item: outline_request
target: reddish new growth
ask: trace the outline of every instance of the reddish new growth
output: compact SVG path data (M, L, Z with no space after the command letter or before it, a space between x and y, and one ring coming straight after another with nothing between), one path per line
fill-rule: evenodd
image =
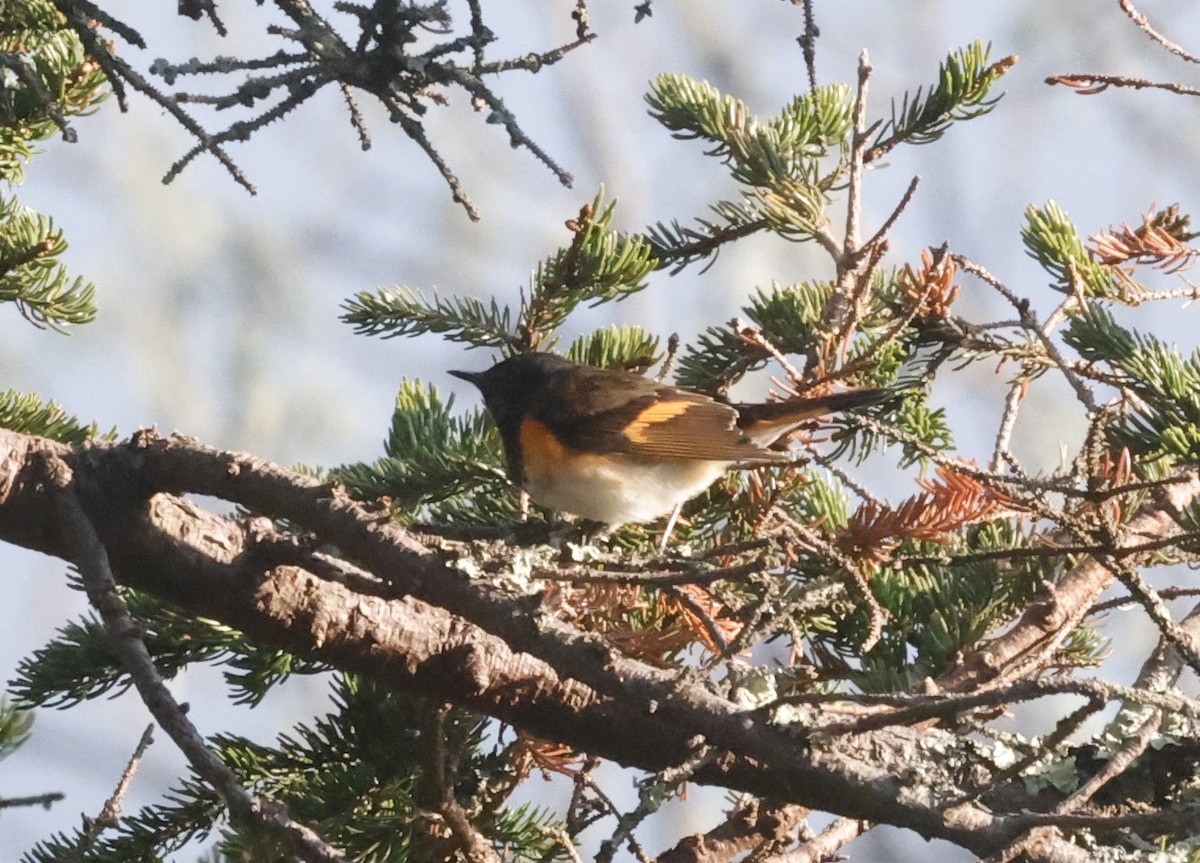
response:
M921 269L915 272L910 265L906 265L901 281L905 294L916 305L915 316L921 319L933 318L943 320L949 317L951 306L959 294L959 286L953 282L958 268L953 259L941 250L935 255L929 248L921 252Z
M1093 95L1107 90L1113 82L1104 80L1101 76L1085 75L1077 75L1063 74L1065 75L1052 76L1045 79L1047 84L1058 84L1072 88L1081 95Z
M942 543L950 540L952 534L968 525L1009 515L1018 507L1013 499L971 477L944 467L938 467L938 480L917 480L925 491L906 500L894 508L868 500L851 517L838 539L839 546L860 556L880 561L886 559L888 553L906 539L917 541Z
M532 769L539 769L548 779L548 774L555 773L573 777L581 771L583 766L583 759L569 746L540 738L519 730L517 730L518 739L509 752L510 761L517 769L517 781L522 781L527 778Z
M698 642L715 654L723 650L705 624L711 624L727 642L736 636L741 627L740 623L722 615L724 606L699 585L680 585L677 591L651 591L640 585L606 583L590 584L551 583L544 597L543 607L552 610L558 618L585 631L602 634L607 642L624 654L660 667L669 667L677 654Z
M1131 265L1118 271L1130 275L1138 265L1147 264L1174 274L1193 266L1200 251L1186 244L1198 235L1189 231L1189 216L1180 214L1177 204L1157 212L1144 214L1142 225L1136 229L1123 222L1119 229L1111 228L1089 238L1091 254L1100 263L1112 266Z

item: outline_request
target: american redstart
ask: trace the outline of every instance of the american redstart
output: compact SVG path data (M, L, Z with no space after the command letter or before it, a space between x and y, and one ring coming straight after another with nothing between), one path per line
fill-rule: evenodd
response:
M801 397L759 404L727 404L702 394L670 386L633 373L590 366L547 353L526 353L511 357L482 372L450 371L453 375L477 385L502 437L510 477L540 505L611 525L652 520L671 511L703 490L734 464L769 464L791 461L787 453L767 448L806 420L836 411L879 403L895 396L894 389L862 389L815 397Z

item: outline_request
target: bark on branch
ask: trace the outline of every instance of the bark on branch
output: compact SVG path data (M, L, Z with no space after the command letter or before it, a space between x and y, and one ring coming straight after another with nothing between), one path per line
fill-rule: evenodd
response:
M1019 800L1005 815L964 797L927 746L954 747L958 741L949 731L891 728L811 743L812 728L779 726L767 712L746 710L677 675L624 656L593 635L574 630L540 609L537 597L518 599L470 579L408 533L338 490L251 456L210 450L186 439L140 433L127 443L74 447L0 430L0 540L69 559L70 539L56 514L53 489L43 467L54 457L71 470L71 490L93 526L118 581L242 631L249 639L369 677L387 685L480 711L528 731L632 767L656 772L688 761L696 738L719 754L699 767L691 779L856 819L895 824L987 855L1046 823ZM266 518L222 518L178 496L188 492L236 502L263 517L285 519L311 533L311 544L280 535ZM316 549L325 542L338 546L357 567L324 558ZM1007 800L1021 798L1017 782Z

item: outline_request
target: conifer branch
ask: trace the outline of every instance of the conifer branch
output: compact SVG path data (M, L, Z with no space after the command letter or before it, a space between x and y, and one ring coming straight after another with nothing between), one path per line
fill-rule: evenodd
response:
M742 189L689 227L668 219L638 235L615 231L615 210L598 196L567 224L572 236L538 266L520 305L392 289L351 299L344 316L362 332L386 337L430 333L503 352L554 347L579 305L613 302L644 288L650 271L712 261L725 245L756 232L820 244L834 263L834 279L760 289L747 300L743 320L709 329L679 357L679 382L722 397L741 376L774 360L787 372L786 393L837 382L886 387L918 376L923 385L944 361L992 360L1018 367L986 470L955 456L948 414L915 385L872 411L794 430L824 472L788 468L730 473L689 504L678 559L633 555L654 531L629 525L594 547L547 548L550 525L521 517L498 435L481 411L456 412L431 386L402 382L381 459L328 471L320 482L249 457L143 433L126 445L93 441L97 432L38 400L0 394L0 423L66 443L0 433L0 536L59 556L78 557L65 529L91 543L109 605L146 628L132 635L156 681L194 663L230 662L226 677L236 700L255 702L290 674L338 668L337 714L271 746L225 736L203 751L239 769L238 790L280 800L354 856L381 834L407 855L412 823L430 843L483 863L504 852L547 860L602 816L617 822L601 858L626 845L648 861L633 833L684 781L713 782L789 808L786 837L764 820L734 819L707 836L732 853L803 861L883 821L949 840L988 860L1074 861L1089 829L1191 830L1197 821L1171 772L1166 789L1138 789L1139 768L1176 760L1189 773L1197 757L1164 736L1163 715L1200 720L1200 706L1142 678L1134 688L1057 676L1102 660L1096 597L1116 579L1159 632L1164 677L1200 660L1189 622L1177 623L1163 602L1181 589L1150 590L1138 568L1200 560L1200 358L1120 324L1112 308L1193 291L1150 291L1131 276L1139 265L1177 273L1197 259L1188 218L1174 206L1084 238L1055 203L1029 208L1022 237L1062 300L1046 318L983 268L937 248L907 267L885 266L889 233L914 196L916 178L878 229L863 242L867 167L900 143L926 143L995 105L994 86L1016 58L990 64L980 43L949 54L935 83L894 104L890 123L868 119L869 58L862 56L857 88L816 84L812 4L805 2L804 52L810 87L773 116L753 116L743 100L684 75L661 75L647 98L651 112L675 136L702 139ZM441 172L455 199L475 215L462 185L426 133L425 114L450 86L562 179L566 173L524 134L485 76L554 63L591 37L585 0L574 3L575 41L543 54L494 61L481 0L464 0L469 22L456 32L444 4L335 3L357 30L339 34L304 0L275 0L291 22L268 32L294 44L265 58L155 65L170 87L182 76L239 76L214 97L174 93L174 100L258 112L207 141L242 140L332 83L340 88L361 144L370 143L353 91L372 93ZM69 704L138 682L105 648L105 622L91 616L70 626L22 667L15 692L29 703ZM1066 378L1089 417L1086 440L1062 468L1034 475L1009 450L1026 384L1050 370ZM176 800L135 813L96 846L118 857L159 854L217 825L226 809L204 781L183 780ZM387 777L338 787L362 806L346 833L307 804L327 805L319 766L371 763L359 731L414 726L437 742L415 762L388 756ZM658 335L633 326L580 335L565 353L590 364L646 372L659 358ZM896 442L901 467L937 465L938 477L891 505L836 463L843 455L862 460ZM996 731L991 714L1056 693L1084 698L1036 742ZM1069 738L1110 701L1123 702L1120 724L1089 740L1106 762L1071 789L1045 786L1076 755ZM577 775L566 819L503 802L533 768ZM979 277L1016 310L1013 319L977 322L956 308L956 267ZM650 773L633 808L618 808L594 783L599 756ZM784 851L805 804L842 816L830 833ZM0 281L46 259L33 253L50 234L0 247ZM792 647L788 664L742 663L739 655L772 639ZM484 716L518 728L519 741L483 753ZM218 517L175 495L215 495L256 516ZM66 320L68 288L42 294L46 319ZM1148 811L1107 817L1105 799L1121 792ZM207 0L186 0L181 12L223 28ZM235 804L231 846L253 838ZM42 97L56 88L15 72L17 84ZM62 128L72 110L54 103L42 121ZM37 319L27 278L13 302ZM844 199L848 211L839 236L828 210ZM40 863L60 852L55 839L30 856ZM1097 384L1115 388L1120 400L1100 405ZM90 0L54 0L87 12ZM202 138L179 165L206 151ZM429 536L403 527L426 521Z
M62 447L0 433L5 444L72 460L80 494L108 486L105 516L96 523L124 577L143 589L151 588L202 615L220 618L250 634L411 686L422 665L414 656L401 663L387 662L385 649L401 632L379 630L361 643L326 613L338 607L373 627L406 610L433 615L429 623L411 622L402 632L442 651L449 615L420 609L423 596L484 624L491 636L471 627L458 633L485 651L473 654L483 663L467 678L447 676L445 664L427 670L421 687L436 687L467 703L486 704L531 729L549 728L594 751L657 770L686 762L685 735L702 734L714 745L741 755L699 766L694 778L803 803L811 791L820 795L820 805L854 817L908 824L977 848L1004 842L1027 823L1025 816L988 816L985 823L944 819L915 801L897 800L890 781L868 779L859 758L888 751L886 739L875 740L859 756L847 751L835 770L827 752L815 763L788 732L770 721L746 723L746 715L701 689L615 653L593 639L545 619L533 627L523 605L470 582L424 550L413 537L351 503L313 482L253 459L207 451L192 444L141 436L135 448L99 446L72 454ZM391 597L397 589L409 597L401 603L363 596L351 602L346 588L266 561L267 575L213 573L225 586L218 589L197 570L196 548L178 560L161 538L146 533L146 517L209 518L206 528L188 527L188 537L214 537L214 548L229 553L229 531L234 528L160 494L145 502L148 492L186 489L230 499L310 527L374 570L387 573L392 585L377 588ZM23 532L22 524L49 524L45 486L11 479L30 474L27 459L8 460L0 487L0 536L62 553L57 534ZM486 692L509 686L493 651L506 642L509 649L544 657L552 664L532 671L526 660L507 672L540 680L545 700L488 702ZM625 710L643 711L646 698L657 704L654 714L640 713L638 736L630 738ZM571 711L559 713L556 686L575 687ZM483 688L461 689L463 679L486 681ZM546 684L559 679L555 667L579 683ZM615 700L593 701L604 690ZM589 679L599 687L587 697ZM237 556L248 565L253 556Z
M864 157L866 163L875 162L900 143L925 144L939 139L954 121L969 120L989 113L999 101L999 97L989 97L991 87L1016 64L1018 58L1014 54L987 66L989 47L978 42L950 53L940 65L937 84L919 89L911 97L906 94L899 108L893 103L892 120L882 128Z
M767 229L768 221L764 218L747 218L748 212L728 203L715 205L713 209L725 218L726 224L722 225L698 218L699 229L686 227L675 221L668 225L660 223L647 229L646 235L651 243L660 267L667 268L672 275L676 275L692 262L708 258L702 273L714 264L722 246Z
M169 98L151 84L126 61L111 51L108 45L96 32L92 26L92 3L81 4L81 0L55 0L56 5L66 17L90 54L103 69L123 111L128 109L124 84L127 83L163 109L199 141L192 153L210 152L238 184L252 194L256 193L255 188L215 139L210 136L175 100ZM141 37L129 28L118 24L106 14L96 19L106 22L133 44L144 47ZM173 176L177 168L166 176Z
M997 680L1012 680L1061 642L1113 579L1113 571L1098 558L1090 557L1081 562L1053 586L1047 585L1045 597L1029 606L1013 628L990 643L987 650L966 659L957 667L938 681L939 688L946 691L956 691L988 685ZM1135 542L1146 536L1168 536L1177 532L1174 514L1191 504L1200 494L1200 474L1185 472L1178 482L1162 486L1128 523L1121 527L1117 548Z
M138 628L119 595L106 552L75 491L76 479L70 467L57 457L48 453L43 458L44 479L52 492L51 508L56 511L65 554L79 568L89 600L101 615L114 651L120 658L144 702L157 722L183 752L197 773L216 788L236 818L255 825L281 839L308 863L342 863L345 857L309 828L292 820L282 806L271 801L253 799L241 785L235 774L215 756L167 689L139 635Z
M519 342L510 310L493 299L486 303L473 297L443 297L435 294L430 300L422 292L405 286L397 286L373 292L362 291L344 303L342 320L354 326L356 332L367 335L379 335L385 338L417 335L430 332L441 334L453 341L466 342L476 346L509 349L517 347Z
M351 125L364 149L371 145L362 116L350 95L353 89L373 95L385 107L390 118L430 159L470 218L480 218L463 185L428 135L422 117L430 103L446 103L435 89L452 85L462 89L481 107L490 107L489 117L502 124L514 145L526 148L568 187L571 178L521 127L483 78L522 69L534 71L557 62L595 37L580 20L576 40L548 51L500 61L486 60L485 48L496 39L484 23L479 3L471 2L467 32L414 53L415 32L430 29L449 35L453 23L444 5L336 4L338 9L358 18L359 33L348 41L306 0L276 0L275 5L295 27L268 26L267 33L298 43L300 51L279 51L263 59L219 58L211 62L155 63L150 68L171 86L183 76L249 74L226 94L213 95L182 90L167 94L155 87L127 61L116 55L96 33L91 21L96 20L138 47L146 47L138 32L84 0L54 0L94 59L105 71L123 109L127 106L127 86L157 103L196 138L196 144L171 165L163 180L168 183L199 155L210 152L252 195L255 189L224 150L224 144L242 141L301 106L327 85L337 85L348 101ZM209 133L180 106L189 102L219 109L264 104L251 119L235 121L221 131ZM206 16L220 32L225 28L208 1L192 0L181 8L181 13L196 20ZM466 52L469 62L456 63L453 56Z

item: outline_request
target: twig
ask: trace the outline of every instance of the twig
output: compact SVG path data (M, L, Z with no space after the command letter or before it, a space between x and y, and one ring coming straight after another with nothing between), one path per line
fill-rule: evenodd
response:
M1089 611L1089 615L1096 615L1112 609L1134 604L1137 600L1131 596L1123 596L1095 604ZM1200 588L1166 588L1158 591L1160 597L1164 599L1171 599L1200 596Z
M500 863L500 858L489 842L471 822L470 818L455 797L452 770L453 755L447 751L445 720L451 709L449 705L444 705L435 711L432 724L430 759L433 789L438 809L459 851L469 863Z
M741 319L735 319L730 322L730 327L738 338L750 345L760 349L772 357L783 369L794 385L802 382L803 378L802 374L779 348L774 345L763 333L761 327Z
M570 835L564 829L555 829L550 831L550 834L566 853L572 863L584 863L581 858Z
M844 846L870 829L870 822L846 818L838 818L819 834L805 841L795 849L763 859L760 863L825 863L839 858L836 853Z
M868 615L869 629L859 649L864 653L868 652L882 637L883 628L889 615L876 598L857 561L837 548L813 528L781 514L781 516L800 537L802 541L828 555L838 564L849 582L854 586L855 591L863 602Z
M98 816L94 818L84 817L84 825L83 848L89 849L103 830L116 827L126 794L145 752L153 741L154 724L150 723L144 731L119 780L114 792L107 800Z
M810 90L815 90L817 86L815 67L815 44L820 32L815 22L812 0L801 0L803 9L804 21L804 33L796 39L801 48L809 81Z
M1160 89L1180 95L1200 96L1200 89L1173 82L1158 82L1122 76L1076 73L1047 77L1044 82L1049 85L1061 85L1070 87L1084 96L1102 92L1110 86L1137 89Z
M998 429L993 451L993 456L989 466L990 470L999 472L1009 457L1008 446L1015 428L1020 406L1028 388L1028 378L1020 377L1010 388L1005 403L1005 409Z
M859 245L864 157L867 141L865 117L869 81L872 71L868 52L864 49L860 55L858 66L858 88L853 110L854 139L850 158L847 197L846 231L843 247L843 255L849 260L858 255L860 249Z
M470 26L473 34L481 34L488 32L483 24L482 9L479 0L466 0L470 13ZM486 43L484 38L476 38L472 44L475 66L478 67L484 65L484 48Z
M941 555L903 555L893 559L896 565L909 567L933 565L938 566L952 566L992 560L1047 559L1063 556L1070 556L1107 554L1117 559L1141 555L1174 547L1182 542L1200 538L1196 533L1188 532L1136 543L1122 545L1118 548L1102 542L1047 545L1034 547L1020 547ZM1130 595L1095 604L1088 613L1095 614L1115 607L1127 605L1135 601ZM1173 598L1199 594L1200 589L1175 588L1160 591L1160 596Z
M478 75L495 74L520 69L536 73L546 66L552 65L563 59L568 53L589 43L596 38L596 34L589 31L585 31L578 34L576 39L557 48L538 54L531 54L518 58L494 62L477 66L475 70Z
M659 382L665 381L672 370L677 357L678 350L680 345L680 338L678 332L672 332L668 338L667 345L667 352L661 364L659 371L654 378Z
M1057 828L1064 831L1087 831L1100 834L1118 830L1140 835L1156 834L1167 835L1182 831L1194 833L1200 820L1200 814L1194 806L1183 806L1177 809L1126 813L1113 815L1070 813L1052 813L1029 812L1013 816L1013 824L1025 823L1031 829L1042 826ZM1088 852L1081 858L1071 858L1071 863L1076 859L1089 863L1094 863L1095 858ZM1056 861L1063 858L1042 858Z
M710 640L717 649L716 653L721 656L728 656L729 643L719 625L706 608L685 590L681 590L673 586L666 586L663 591L684 606L686 610L700 622Z
M225 802L232 817L267 831L290 845L297 855L309 863L346 863L346 858L311 829L293 820L279 802L252 796L240 783L237 777L208 747L192 723L166 687L117 588L106 553L74 490L74 478L71 468L57 456L47 454L42 461L48 485L57 491L55 500L62 538L81 574L88 598L101 617L113 651L117 655L150 713L181 750L196 773L213 787Z
M1104 708L1108 701L1104 699L1092 694L1084 704L1056 722L1054 730L1042 738L1023 755L1007 766L991 774L985 786L960 801L977 800L1025 772L1029 768L1046 758L1047 753L1054 753L1069 739L1092 717Z
M1147 36L1173 54L1188 62L1195 63L1200 63L1200 59L1188 52L1180 46L1172 42L1153 28L1149 23L1147 18L1138 10L1134 7L1130 0L1118 0L1119 6Z
M878 506L882 506L883 502L866 487L835 461L823 452L811 441L802 439L799 443L802 450L816 463L836 477L840 482L852 491L864 502Z
M433 163L451 190L453 201L463 207L471 221L479 221L481 217L477 208L457 176L446 161L429 140L421 124L397 110L391 115L393 120L398 123L408 136L419 145Z
M888 710L876 710L847 721L830 722L819 726L820 733L830 735L857 734L892 726L917 724L932 719L957 716L967 711L983 708L1006 707L1016 702L1031 701L1055 695L1072 694L1104 702L1119 701L1143 704L1200 720L1200 702L1182 695L1127 686L1096 679L1048 679L1032 678L999 687L962 694L940 693L824 693L808 692L785 696L755 710L770 714L781 705L817 704L825 707L840 702L895 708Z
M340 88L350 114L351 124L358 135L362 150L367 152L371 147L371 140L362 115L349 85L342 83Z
M873 236L865 243L864 248L873 248L881 242L910 203L921 181L920 175L914 175L897 205Z
M1159 630L1163 637L1167 639L1192 669L1200 673L1200 646L1195 638L1172 617L1161 596L1150 586L1136 569L1110 556L1105 555L1098 558L1104 565L1108 566L1130 593L1132 598L1143 608Z
M650 863L650 858L633 842L633 830L642 822L661 807L672 795L675 790L694 776L695 772L713 759L714 753L701 735L688 742L693 752L684 762L639 782L639 801L636 808L620 816L618 824L610 838L602 842L595 858L596 863L612 863L614 854L622 844L629 843L631 849L642 863Z
M477 78L464 70L451 66L447 70L449 77L474 96L476 100L480 100L491 109L492 117L506 129L513 147L524 146L553 173L564 187L571 188L574 181L572 175L564 169L520 128L513 115L504 104L505 103Z
M865 49L859 56L857 92L853 108L853 135L848 162L847 205L844 235L840 242L826 230L818 230L812 237L828 251L834 259L836 272L836 285L825 305L822 315L821 327L825 332L838 335L833 342L819 340L808 353L808 371L813 372L829 364L818 350L823 344L825 352L848 330L866 282L861 266L866 249L860 245L860 233L864 155L869 133L865 119L869 80L872 72L868 53Z
M1079 811L1109 782L1120 775L1140 757L1158 734L1162 719L1161 711L1157 709L1150 709L1145 719L1131 735L1123 735L1121 748L1110 754L1104 766L1067 798L1055 808L1055 812L1066 813Z
M964 270L976 276L994 289L1010 302L1017 311L1024 327L1038 338L1051 361L1061 372L1075 392L1078 399L1092 415L1096 410L1095 398L1071 365L1064 357L1050 338L1048 332L1048 325L1039 324L1036 315L1031 311L1029 301L1017 297L1000 280L985 269L960 255L954 255L953 259Z
M793 833L810 811L806 808L789 804L773 804L767 801L755 799L747 803L742 803L729 813L722 823L705 833L686 836L672 848L659 856L654 863L722 863L736 859L764 863L778 858L764 856L791 843ZM739 856L750 851L748 858Z
M706 586L722 580L734 580L763 570L766 565L760 558L736 566L711 569L699 566L691 565L675 570L670 569L642 572L626 570L584 569L572 568L538 568L535 573L536 577L552 581L579 584L606 584L645 585L663 588L682 585L693 585Z
M121 58L110 50L107 41L99 37L93 29L88 16L81 15L77 6L78 0L56 0L56 5L60 12L66 16L88 52L103 68L116 95L122 110L127 110L123 87L117 82L126 81L172 116L189 132L199 140L195 152L208 151L226 168L236 182L252 194L256 194L256 190L239 168L212 137L186 112L181 108L176 100L168 98Z
M64 799L64 794L60 792L49 792L44 794L20 797L0 798L0 810L7 808L14 808L30 806L41 806L48 810L51 805Z
M590 790L599 804L596 808L605 810L603 817L619 817L619 810L611 798L600 786L592 774L601 763L600 759L593 756L586 762L584 767L577 776L577 788ZM578 795L582 801L582 792Z

